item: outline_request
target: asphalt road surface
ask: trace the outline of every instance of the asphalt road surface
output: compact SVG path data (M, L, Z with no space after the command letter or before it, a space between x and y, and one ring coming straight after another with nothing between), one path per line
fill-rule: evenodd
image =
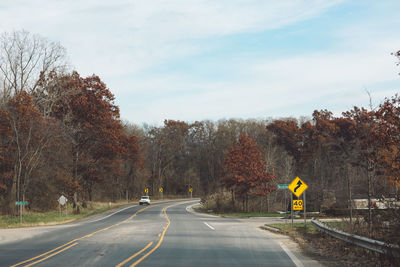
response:
M217 266L319 266L317 263L290 249L287 239L280 239L274 235L256 228L237 219L216 217L192 213L189 207L198 201L175 201L160 203L155 203L146 207L134 205L109 214L87 219L78 223L57 227L26 239L19 240L15 242L0 243L0 266L172 266L176 267Z

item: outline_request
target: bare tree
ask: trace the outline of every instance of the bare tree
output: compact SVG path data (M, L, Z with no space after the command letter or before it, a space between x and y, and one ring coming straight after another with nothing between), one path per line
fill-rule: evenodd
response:
M32 34L23 30L21 31L15 31L10 33L6 32L0 35L0 78L1 88L0 97L1 105L3 105L15 94L24 91L32 95L37 90L40 79L44 76L53 71L57 71L64 70L66 66L65 60L66 54L65 49L59 44L48 40L38 35Z

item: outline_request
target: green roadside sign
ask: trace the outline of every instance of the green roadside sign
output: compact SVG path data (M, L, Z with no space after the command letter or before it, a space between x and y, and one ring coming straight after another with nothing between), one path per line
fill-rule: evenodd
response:
M288 184L280 184L276 187L279 189L288 189Z
M28 202L26 201L19 201L15 202L15 205L20 205L24 206L28 204Z

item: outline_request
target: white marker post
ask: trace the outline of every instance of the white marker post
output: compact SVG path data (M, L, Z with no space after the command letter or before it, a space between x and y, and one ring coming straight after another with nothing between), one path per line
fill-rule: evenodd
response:
M61 218L61 206L62 206L66 205L66 211L65 209L66 214L66 218L68 216L67 205L66 204L68 200L64 195L61 195L59 199L58 200L59 206L60 216Z

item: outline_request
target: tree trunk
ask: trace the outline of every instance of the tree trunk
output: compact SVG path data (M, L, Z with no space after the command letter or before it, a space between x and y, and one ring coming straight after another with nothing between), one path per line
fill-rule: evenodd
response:
M235 194L233 189L231 190L232 198L232 211L235 211Z
M246 193L245 199L245 203L246 207L245 205L246 210L245 210L247 214L249 212L248 205L248 194Z
M73 158L73 178L76 181L78 181L78 169L79 153L77 148L75 146L75 152ZM78 197L78 192L74 192L73 203L73 208L75 212L78 212L78 203L77 205Z
M371 176L372 176L370 171L368 169L367 173L368 179L368 222L369 236L373 235L372 234L372 212L371 192Z
M15 204L17 192L17 176L16 172L14 172L12 185L9 197L9 207L11 214L16 215L17 212Z
M352 191L352 176L351 178L352 173L350 172L350 168L351 168L349 164L347 166L348 190L349 202L350 220L350 224L352 225L353 214Z

